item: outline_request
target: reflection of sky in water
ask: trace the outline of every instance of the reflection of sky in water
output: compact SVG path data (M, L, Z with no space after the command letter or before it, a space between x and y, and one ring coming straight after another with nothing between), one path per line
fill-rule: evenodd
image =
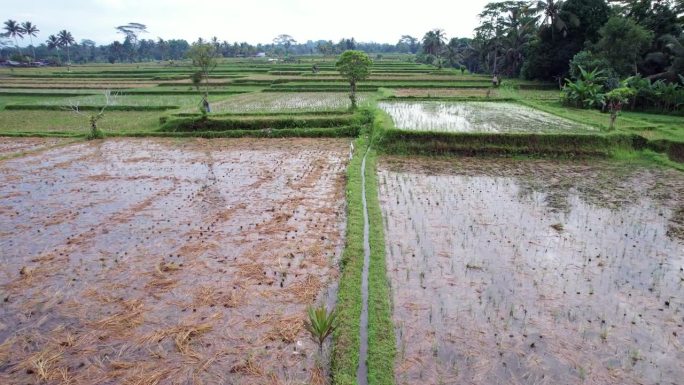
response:
M561 130L566 131L584 131L594 129L589 126L574 122L528 107L510 103L474 102L402 102L398 103L379 103L380 107L391 116L397 128L411 130L443 131L454 132L549 132Z

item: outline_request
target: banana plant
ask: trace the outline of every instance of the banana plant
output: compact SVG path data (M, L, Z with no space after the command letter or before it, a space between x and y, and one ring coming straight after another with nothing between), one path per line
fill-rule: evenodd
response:
M562 99L565 103L581 108L593 108L602 105L604 100L603 87L600 83L605 79L603 70L595 69L591 71L587 71L580 66L580 77L576 82L566 78L566 83L562 93Z

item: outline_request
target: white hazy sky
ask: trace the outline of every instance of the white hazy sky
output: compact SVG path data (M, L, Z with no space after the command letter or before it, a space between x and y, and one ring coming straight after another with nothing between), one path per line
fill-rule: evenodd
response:
M341 0L335 1L317 0L227 0L223 1L203 0L95 0L88 1L69 0L0 0L0 16L3 20L32 21L41 30L35 42L44 42L48 36L62 29L70 30L76 40L91 39L100 44L107 44L115 40L122 40L122 35L116 33L114 27L131 22L147 24L149 33L144 38L182 38L193 41L200 37L209 38L215 35L221 40L255 43L270 43L277 34L290 34L299 42L322 39L336 41L344 37L353 37L358 41L396 43L402 34L407 34L420 38L427 31L434 28L444 29L448 37L470 37L478 23L477 15L489 0L456 1L452 0L394 1L388 0ZM28 44L27 38L20 45Z

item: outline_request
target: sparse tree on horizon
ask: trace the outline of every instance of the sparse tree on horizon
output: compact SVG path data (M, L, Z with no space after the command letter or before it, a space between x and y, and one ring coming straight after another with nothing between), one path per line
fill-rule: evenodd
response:
M46 41L46 45L48 50L53 50L53 49L57 51L58 59L61 63L61 56L59 48L60 48L60 42L58 37L54 35L50 35Z
M201 76L200 82L204 78L205 94L209 94L209 75L216 67L217 63L216 59L218 55L218 52L213 44L205 43L204 40L199 40L193 44L187 54L188 58L192 59L192 65L199 68L199 73Z
M57 35L60 47L66 47L68 59L67 60L67 67L68 65L69 67L71 63L70 56L70 46L74 44L75 40L70 32L66 30L62 30ZM68 67L68 71L69 70L71 69Z
M5 21L3 29L6 31L5 35L14 39L15 43L15 46L17 50L19 55L21 55L21 50L18 43L19 38L23 39L24 34L24 30L21 25L14 20L10 19Z
M36 37L39 30L36 25L29 21L25 21L21 26L25 34L29 37L32 50L33 57L33 61L37 61L36 60L35 48L32 41L32 37Z
M291 36L286 34L282 34L277 36L277 37L273 39L273 43L276 45L284 47L285 51L285 56L289 56L289 50L292 45L292 44L296 44L296 40Z

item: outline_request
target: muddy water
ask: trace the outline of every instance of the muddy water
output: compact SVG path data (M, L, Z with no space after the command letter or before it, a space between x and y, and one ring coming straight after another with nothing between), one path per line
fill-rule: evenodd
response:
M26 152L39 150L55 146L74 139L52 138L24 138L0 137L0 158Z
M306 307L316 301L326 302L325 291L337 279L336 259L341 249L344 218L344 176L349 142L342 140L109 140L71 145L0 163L0 295L0 383L69 383L74 384L169 383L306 383L312 375L317 349L303 327Z
M595 128L574 122L528 107L511 103L487 102L445 102L422 101L418 102L387 102L379 103L379 107L391 116L397 128L408 130L440 131L453 132L552 132L575 131L591 131Z
M589 164L471 159L449 161L427 160L404 160L388 158L379 167L380 192L386 230L388 267L391 282L398 351L395 369L397 384L676 384L684 377L684 243L682 233L684 198L684 176L676 172L593 161Z

